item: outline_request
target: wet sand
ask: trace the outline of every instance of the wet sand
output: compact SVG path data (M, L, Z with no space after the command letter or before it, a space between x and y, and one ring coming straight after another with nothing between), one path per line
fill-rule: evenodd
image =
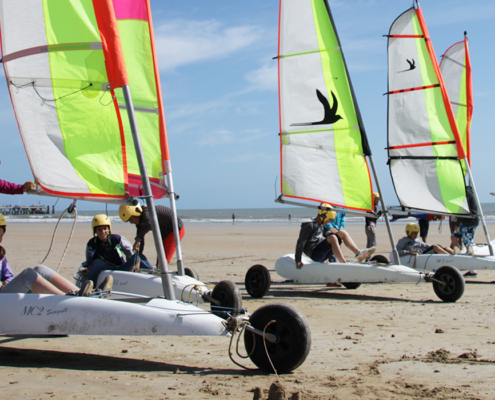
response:
M86 336L27 338L0 336L0 390L2 399L108 399L120 397L136 399L253 399L255 387L262 388L264 400L272 383L278 382L285 387L287 399L406 399L427 398L450 399L492 399L495 395L495 383L492 378L495 365L495 334L493 328L495 317L495 271L479 271L479 278L468 280L463 297L455 303L443 303L436 297L431 284L364 284L356 290L332 289L317 285L274 284L264 299L251 299L244 289L244 276L250 265L261 264L272 270L277 258L287 253L293 253L299 230L299 223L277 225L187 225L183 246L185 265L196 270L202 281L214 283L226 279L236 282L243 293L243 305L250 312L267 303L288 303L299 309L307 317L312 333L312 348L304 364L291 374L278 376L240 368L228 358L229 339L213 337L141 337L119 336L104 337ZM40 262L48 251L55 224L9 224L3 244L15 273ZM84 257L84 249L91 232L90 224L78 224L60 270L62 275L70 279ZM60 226L52 250L45 264L56 270L72 227L65 224ZM437 222L430 226L429 243L449 244L448 225L444 224L440 235ZM390 246L384 222L378 224L378 252L388 256ZM365 244L364 223L347 227L359 247ZM131 225L114 224L114 231L132 239L135 231ZM392 224L396 241L404 235L405 222ZM156 258L150 240L146 253L153 262ZM481 226L476 233L476 242L485 242ZM254 368L250 361L237 358L239 362L249 368ZM495 224L489 224L490 236L495 238ZM272 280L281 281L281 277L272 271ZM352 260L352 254L344 249L344 254Z

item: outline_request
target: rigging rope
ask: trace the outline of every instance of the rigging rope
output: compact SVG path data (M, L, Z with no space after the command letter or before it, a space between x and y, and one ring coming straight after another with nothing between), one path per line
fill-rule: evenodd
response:
M63 211L58 220L52 236L52 239L47 253L43 260L39 263L42 265L49 255L53 245L54 240L58 227L63 216L72 206L75 213L75 215L73 225L64 251L59 263L58 267L56 271L58 274L61 267L62 263L71 241L77 220L77 210L74 206L74 202L73 204Z

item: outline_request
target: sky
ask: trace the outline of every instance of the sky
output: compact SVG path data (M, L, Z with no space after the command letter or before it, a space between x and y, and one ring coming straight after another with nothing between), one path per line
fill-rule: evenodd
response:
M282 207L273 202L280 191L279 140L277 70L278 18L278 0L222 1L188 0L151 0L152 12L175 191L179 194L178 209L225 209ZM387 89L387 40L384 36L397 16L412 6L412 0L329 0L330 5L361 112L386 203L390 206L398 204L387 164L387 98L383 95ZM465 1L457 0L425 0L420 3L437 57L453 44L463 39L463 32L467 30L473 73L474 109L472 128L472 171L481 202L495 201L489 193L495 191L495 183L491 174L495 165L493 133L492 106L495 88L493 40L495 33L495 3L490 0ZM0 179L18 183L33 179L17 126L6 84L0 85L0 124L1 128L0 165ZM9 196L0 194L0 204L55 204L56 198L27 195ZM102 209L102 204L79 201L77 207L82 210ZM60 205L69 206L70 200L60 200ZM168 205L168 199L162 199L157 203Z

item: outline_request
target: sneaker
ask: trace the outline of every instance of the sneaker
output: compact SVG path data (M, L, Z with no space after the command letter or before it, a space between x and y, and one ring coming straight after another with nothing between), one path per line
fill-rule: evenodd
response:
M375 252L376 248L377 247L370 247L372 248L367 248L360 250L356 256L358 262L364 262L366 259L371 257L371 255Z
M478 277L477 272L476 270L471 270L467 272L463 275L466 278L476 278Z
M105 277L101 284L97 288L103 292L108 292L112 289L113 285L113 276L109 275L110 276Z
M342 288L343 286L343 285L337 282L333 283L328 283L327 282L326 287L333 288Z
M461 254L460 253L460 248L458 246L454 246L453 251L454 249L454 254L457 255Z
M90 296L93 289L94 285L92 280L88 280L85 284L79 291L77 295L79 296L83 296L87 297Z
M468 246L467 249L467 254L472 255L474 254L474 250L472 246Z

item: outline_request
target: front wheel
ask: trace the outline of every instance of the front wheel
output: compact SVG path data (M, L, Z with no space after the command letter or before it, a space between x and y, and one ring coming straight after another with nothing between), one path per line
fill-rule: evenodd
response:
M235 316L239 314L242 307L242 299L240 292L235 283L231 281L226 280L220 282L216 284L212 292L211 297L216 300L221 304L217 305L211 304L211 312L223 318L228 316L228 314Z
M185 268L184 269L184 273L185 275L193 278L197 280L199 280L199 277L197 272L192 268L187 267Z
M271 279L270 274L267 268L262 265L255 265L250 268L246 274L245 279L245 287L250 296L254 298L260 298L264 297L269 290L271 283Z
M361 283L357 282L342 282L342 285L348 289L356 289L360 287L361 285Z
M385 256L381 255L375 255L369 260L378 264L386 264L386 265L390 264L390 261Z
M251 360L257 367L266 372L288 373L299 367L305 360L310 350L311 342L311 334L308 322L302 313L293 307L281 304L268 304L257 309L251 316L249 321L252 326L257 329L277 336L279 340L275 343L265 340L262 336L246 330L244 336L244 342L246 350Z
M445 282L445 286L437 282L433 281L433 287L436 294L439 298L445 302L455 302L462 297L465 289L465 281L462 275L459 270L453 267L449 266L442 266L434 274L433 278L440 281Z

